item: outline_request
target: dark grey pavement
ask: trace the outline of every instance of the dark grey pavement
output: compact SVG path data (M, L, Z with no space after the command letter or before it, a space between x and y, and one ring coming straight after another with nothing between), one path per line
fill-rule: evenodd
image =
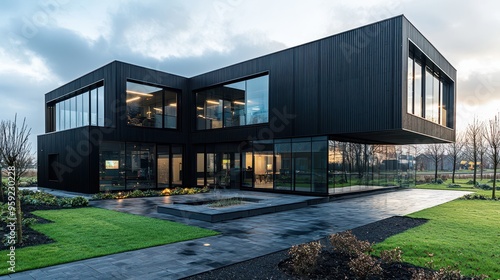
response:
M221 235L122 253L13 274L2 277L0 279L178 279L288 248L292 245L319 239L333 233L353 228L396 215L405 215L450 201L464 195L467 192L415 189L407 189L347 198L294 210L216 223L212 223L156 213L156 205L166 202L169 197L101 201L93 202L94 206L179 222L211 229L221 232Z

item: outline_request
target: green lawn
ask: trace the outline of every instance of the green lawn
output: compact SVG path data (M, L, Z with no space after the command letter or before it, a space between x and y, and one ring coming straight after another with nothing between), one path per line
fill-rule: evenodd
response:
M214 231L167 221L97 208L90 207L85 208L39 211L33 213L55 223L37 224L31 227L54 239L54 243L18 249L16 251L16 272L100 256L143 248L215 235L219 233ZM5 267L7 259L7 251L0 251L2 267L0 275L8 273Z
M494 279L500 279L500 201L466 200L456 200L451 202L411 214L410 217L425 218L430 220L425 224L389 238L383 242L375 245L376 251L398 247L402 248L404 261L421 266L426 266L430 260L428 253L433 253L433 265L435 269L447 266L456 266L464 275L477 275L484 274Z
M470 191L484 196L491 199L492 191L490 190L483 190L476 188L474 188L472 184L465 184L472 179L455 179L455 184L462 186L459 188L453 188L447 187L451 184L451 179L447 179L444 183L440 184L430 183L418 185L414 188L425 189L430 189L449 190ZM492 181L491 183L489 179L479 180L476 181L480 184L487 184L492 186ZM496 196L500 198L500 191L496 190ZM498 182L496 187L500 186L500 182Z

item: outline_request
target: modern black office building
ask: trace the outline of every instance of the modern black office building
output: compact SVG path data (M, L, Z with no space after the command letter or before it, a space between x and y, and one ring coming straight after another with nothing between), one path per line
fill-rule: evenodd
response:
M43 187L88 193L103 191L160 188L171 187L219 186L229 188L323 195L388 186L402 186L414 184L415 162L412 144L453 142L455 137L456 70L404 16L398 16L322 39L189 78L115 61L93 71L46 94L46 133L38 137L38 184Z

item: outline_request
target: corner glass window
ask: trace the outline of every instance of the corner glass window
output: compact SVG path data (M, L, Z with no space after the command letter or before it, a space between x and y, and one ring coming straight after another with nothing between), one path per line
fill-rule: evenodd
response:
M196 105L197 129L199 130L240 126L263 123L268 122L269 108L268 102L269 90L269 80L268 75L254 78L199 91L196 94Z
M163 128L168 128L177 129L177 93L166 89L165 88L137 83L128 81L126 86L127 122L128 125L137 126Z
M454 124L452 119L447 116L452 114L454 102L453 81L444 73L417 48L410 43L407 72L408 77L407 84L407 112L435 123L452 128Z

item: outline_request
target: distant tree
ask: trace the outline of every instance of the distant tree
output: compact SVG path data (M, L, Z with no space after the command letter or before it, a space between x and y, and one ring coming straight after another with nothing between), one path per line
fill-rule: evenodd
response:
M19 185L21 177L25 174L27 170L33 163L33 158L31 154L31 144L27 141L31 131L26 124L26 119L24 119L22 125L19 127L17 123L17 113L13 121L7 120L8 121L2 120L0 124L0 156L7 168L14 168L12 175L14 180L15 191L14 198L15 196L16 232L16 243L19 244L23 242L22 221L22 213L19 195Z
M496 198L496 185L497 169L500 162L500 125L499 121L495 116L495 119L489 121L489 125L486 128L484 132L484 137L486 140L488 147L487 151L487 155L493 163L493 178L492 199Z
M483 176L485 163L485 155L487 151L487 145L486 141L484 137L485 136L484 134L486 129L486 125L483 124L482 135L482 137L480 137L480 141L478 143L478 152L479 160L480 180L483 180Z
M466 150L467 158L473 162L473 183L475 187L477 184L477 163L479 158L479 154L480 144L482 140L483 134L483 130L484 124L475 118L474 118L473 122L468 125L466 131Z
M434 164L435 169L434 178L434 182L436 182L438 177L438 170L439 162L442 161L444 152L444 144L429 144L427 147L427 152Z
M454 185L455 181L455 175L458 163L459 158L461 157L464 151L465 146L465 142L463 138L463 134L461 133L457 133L456 137L455 142L446 145L445 148L446 152L452 159L452 182Z

